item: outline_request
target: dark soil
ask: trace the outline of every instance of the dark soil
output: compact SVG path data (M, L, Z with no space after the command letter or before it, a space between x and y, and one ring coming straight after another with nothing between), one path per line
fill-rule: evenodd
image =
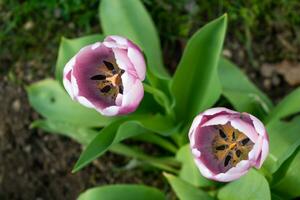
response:
M26 85L53 75L59 40L60 36L77 37L101 31L96 16L98 1L89 0L86 6L80 6L66 14L60 5L56 8L45 10L42 4L24 13L13 7L20 4L16 1L12 1L4 7L0 2L0 41L1 45L0 52L0 180L0 199L22 199L27 200L40 199L75 199L79 193L88 188L104 184L119 183L142 183L160 188L165 191L169 191L167 184L158 171L145 171L139 168L130 171L123 169L129 159L110 153L105 154L101 159L76 174L70 172L81 152L81 146L67 138L49 134L39 130L29 128L32 121L38 119L38 115L29 105L24 87ZM260 67L267 63L277 63L286 59L296 62L300 62L299 53L299 33L294 33L300 29L299 23L294 26L290 22L270 24L263 16L256 18L260 22L254 27L249 25L252 32L250 54L244 35L244 22L233 18L230 22L225 47L224 53L240 66L254 82L276 102L295 87L288 85L281 75L274 73L271 78L265 76ZM158 28L162 41L165 62L171 71L175 70L188 37L201 25L225 12L221 9L216 10L217 6L201 4L203 10L199 9L193 9L195 5L185 5L166 3L168 1L157 1L155 5L145 0L147 6ZM18 25L10 29L1 26L9 25L6 20ZM90 10L85 15L87 21L82 21L82 11ZM296 49L290 48L288 44L295 44ZM277 77L276 81L272 80L275 75ZM273 13L278 13L275 7ZM18 18L13 14L19 14Z

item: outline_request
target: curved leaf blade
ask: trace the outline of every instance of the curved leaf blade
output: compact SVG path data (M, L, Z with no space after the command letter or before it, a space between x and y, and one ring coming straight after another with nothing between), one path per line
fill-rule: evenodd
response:
M296 150L300 145L300 117L296 117L296 118L289 122L275 121L272 122L267 125L267 130L269 134L270 148L269 155L263 166L266 169L272 173L278 170L278 169Z
M182 57L173 79L171 90L175 98L175 110L177 117L181 119L183 118L189 120L204 109L214 104L221 94L221 86L217 74L217 67L224 40L227 23L227 15L224 15L201 28L198 32L195 33L189 41L185 49Z
M205 187L214 185L214 182L209 180L202 176L198 168L197 168L192 156L189 144L186 145L181 147L178 151L176 155L177 160L178 160L183 164L179 173L179 177L183 180L197 187Z
M156 76L165 79L170 77L163 65L159 38L157 33L153 22L147 11L143 5L139 0L102 0L99 7L100 19L103 30L106 35L119 35L124 36L135 42L145 52L149 66L151 72L155 74Z
M48 119L58 121L65 122L86 127L91 127L104 126L110 123L114 119L110 117L105 117L100 114L94 110L87 108L72 100L62 87L57 81L50 79L46 79L35 83L31 85L26 88L30 104L34 109L44 117Z
M72 39L62 38L60 43L56 65L55 76L57 80L61 83L62 83L63 75L63 69L67 62L83 47L87 45L92 44L99 41L101 42L104 38L104 36L100 34L96 34L94 35L86 36L78 38Z
M218 70L220 80L222 85L222 93L238 111L243 112L254 113L262 118L266 117L266 115L273 107L271 100L251 82L248 78L238 67L228 60L222 57L219 62L219 72Z
M293 91L280 102L272 111L269 116L268 121L272 121L277 119L281 119L290 115L292 115L300 112L300 102L299 104L300 98L300 87Z
M299 149L295 154L294 156L285 167L287 167L287 168L284 174L279 177L280 179L272 186L272 190L276 191L275 192L280 194L280 195L285 197L285 199L292 199L300 196L300 152Z
M73 170L74 173L79 170L98 157L108 150L110 146L128 138L136 136L150 131L163 133L169 131L174 126L167 126L167 122L164 118L159 115L149 115L151 116L145 115L147 116L135 116L126 118L122 118L114 122L102 129L99 133L87 147L82 153Z
M91 189L89 189L83 193L79 196L78 200L121 200L119 199L127 200L142 200L140 199L147 200L166 200L166 199L163 193L159 190L155 188L141 185L117 184L116 185L112 185L96 187Z
M269 185L267 181L264 176L257 172L256 170L252 169L244 176L237 180L226 185L222 188L219 191L218 195L218 199L223 200L241 200L239 199L248 200L258 199L263 200L271 200L271 197Z
M205 192L200 189L197 188L187 182L184 181L177 177L170 174L164 173L164 175L173 189L176 194L180 200L210 200L214 199Z

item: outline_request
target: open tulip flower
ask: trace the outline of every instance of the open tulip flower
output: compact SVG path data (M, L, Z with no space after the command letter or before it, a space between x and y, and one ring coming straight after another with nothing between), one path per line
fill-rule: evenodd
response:
M255 117L247 113L240 113L224 108L212 108L198 115L193 122L189 134L190 143L195 162L203 176L218 181L225 182L237 179L246 173L252 167L260 168L267 156L269 149L269 142L266 130L263 124Z
M144 93L142 82L145 78L146 67L144 58L140 48L128 39L118 36L107 36L102 43L98 42L94 44L83 47L65 66L64 71L63 84L69 95L75 100L85 106L95 109L103 115L110 116L125 114L135 111L143 97Z

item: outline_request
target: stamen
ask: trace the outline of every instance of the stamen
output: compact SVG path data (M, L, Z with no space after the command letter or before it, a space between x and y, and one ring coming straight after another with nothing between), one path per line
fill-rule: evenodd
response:
M106 86L100 90L100 91L104 93L108 93L110 91L111 87L111 86L108 85Z
M90 79L93 80L102 80L106 79L106 76L104 75L99 74L99 75L92 76Z
M227 155L225 159L224 165L225 167L229 164L229 160L230 161L232 157L229 155Z
M123 86L121 84L119 87L119 93L122 94L123 94Z
M107 61L103 61L103 62L108 69L112 71L113 69L114 71L114 67L113 64Z
M250 139L248 138L246 138L241 141L241 142L243 146L247 144L248 143Z
M225 150L227 147L227 145L223 145L216 147L216 150Z
M232 136L232 140L235 141L236 140L236 136L234 131L233 130Z
M239 157L241 156L241 151L239 150L236 151L236 156Z
M227 138L226 134L222 131L224 130L219 129L219 133L220 137L224 138L225 140Z

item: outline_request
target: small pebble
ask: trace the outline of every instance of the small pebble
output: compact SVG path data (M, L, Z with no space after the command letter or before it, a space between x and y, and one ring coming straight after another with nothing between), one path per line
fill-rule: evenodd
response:
M13 110L17 112L20 110L21 104L19 99L18 99L14 101L12 105Z

